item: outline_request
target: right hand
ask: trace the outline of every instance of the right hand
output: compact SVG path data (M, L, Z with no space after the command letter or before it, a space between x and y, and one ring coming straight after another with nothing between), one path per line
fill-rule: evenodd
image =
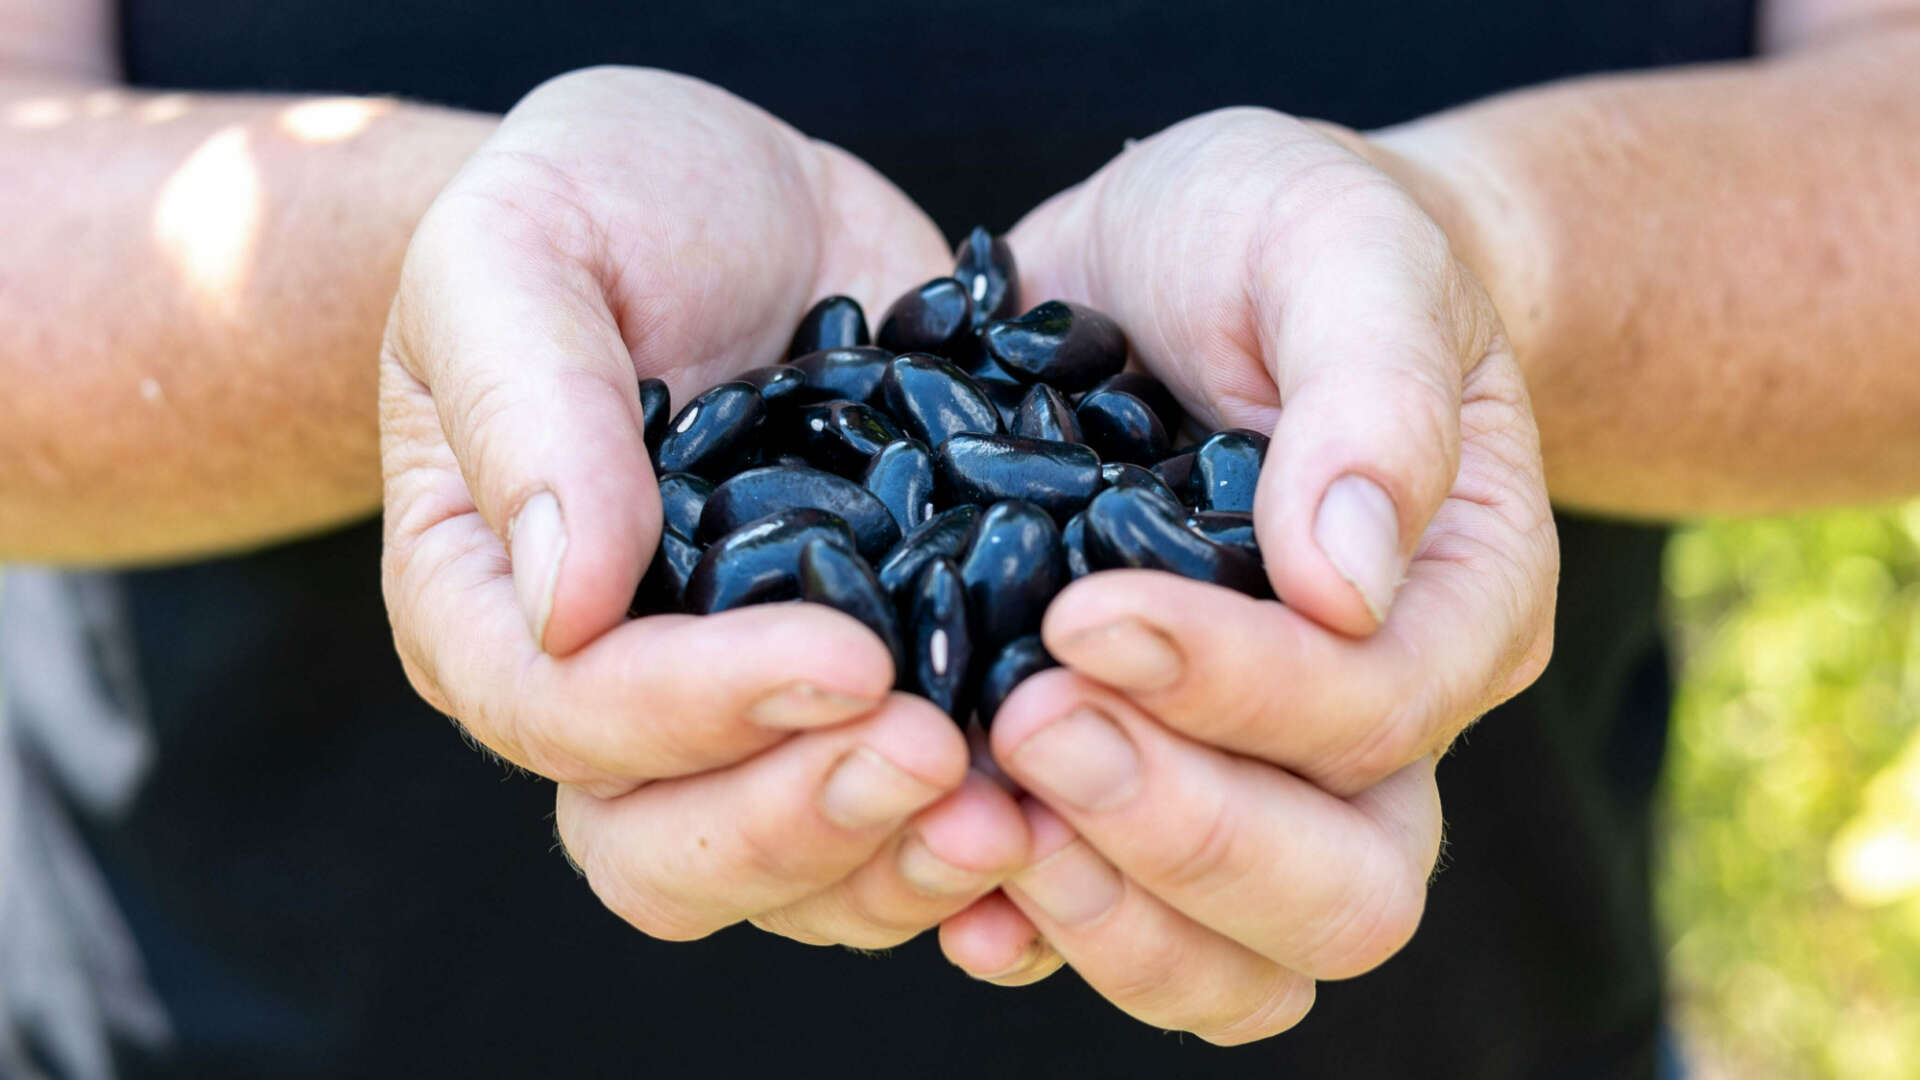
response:
M557 831L598 895L620 916L657 938L695 939L744 919L802 941L881 947L904 940L960 910L1025 860L1027 829L1009 796L968 770L968 747L953 723L924 700L888 693L894 674L884 645L852 618L806 603L622 621L661 530L659 498L642 436L637 379L662 377L679 403L732 373L776 360L807 303L830 292L848 293L868 305L951 269L939 230L884 178L838 148L811 141L754 107L696 79L613 67L563 75L528 94L435 202L411 241L381 356L381 426L385 497L384 591L399 653L415 689L501 758L558 781Z

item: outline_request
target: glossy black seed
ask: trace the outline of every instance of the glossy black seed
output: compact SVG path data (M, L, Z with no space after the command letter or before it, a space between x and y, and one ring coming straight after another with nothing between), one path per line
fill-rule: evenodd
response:
M1123 333L1112 319L1092 309L1060 301L1046 301L1018 318L988 323L981 336L984 350L1012 375L1030 382L1045 382L1066 393L1080 392L1123 369L1127 347Z
M886 445L872 460L863 479L864 486L886 506L903 532L909 531L932 517L935 511L936 481L932 454L924 444L912 439L903 439Z
M1103 483L1106 488L1123 487L1140 487L1152 491L1171 502L1178 503L1179 499L1154 472L1131 463L1108 463L1101 466Z
M1000 415L1003 426L1010 428L1017 414L1018 409L1030 389L1029 384L1013 377L991 359L982 355L967 369L969 374L993 402Z
M904 635L908 649L906 689L922 695L963 725L971 710L968 682L973 650L969 631L964 586L953 560L939 556L926 564L911 584Z
M1251 512L1260 472L1269 442L1268 437L1243 429L1230 429L1212 434L1197 447L1191 486L1196 506L1203 510Z
M1008 428L1009 433L1020 437L1065 442L1083 442L1081 430L1074 413L1074 408L1064 395L1046 384L1038 384L1031 387L1022 399Z
M684 592L691 572L702 556L701 549L691 541L672 531L663 531L656 553L637 590L627 613L633 616L682 611L684 606Z
M1170 438L1178 434L1186 414L1168 387L1155 377L1139 372L1123 371L1097 383L1088 393L1109 389L1127 392L1144 401L1160 419Z
M1062 546L1071 581L1077 580L1093 571L1088 561L1086 550L1085 515L1084 511L1071 517L1062 530Z
M871 345L830 349L806 354L792 360L791 365L801 370L806 386L799 396L806 401L846 400L864 402L874 400L887 364L894 353Z
M744 382L728 382L717 385L694 398L674 418L659 446L657 460L659 473L683 472L715 480L728 473L748 448L747 437L764 415L765 407L756 388Z
M904 603L908 588L927 563L936 558L944 557L957 560L965 550L981 511L980 507L973 505L954 506L924 522L906 535L878 565L877 576L882 585L897 602Z
M1167 457L1152 466L1151 470L1182 503L1192 506L1193 500L1191 483L1196 454L1195 450L1189 449Z
M799 402L807 393L806 374L802 369L790 364L779 364L754 368L739 374L738 380L754 386L760 393L764 403L770 407Z
M799 564L800 599L825 605L848 614L870 628L888 648L897 674L905 669L905 650L894 605L865 561L836 544L823 539L813 539L802 548Z
M1087 393L1076 406L1075 414L1087 443L1107 462L1119 461L1150 467L1167 456L1169 445L1168 436L1159 418L1145 402L1131 394L1121 390L1103 390Z
M713 485L702 478L684 473L669 473L658 480L658 489L661 501L665 526L686 539L692 540L696 537L703 507L713 490Z
M862 477L875 456L888 444L905 437L886 414L869 406L851 401L834 401L803 408L780 426L780 437L790 451L796 451L814 466L847 477Z
M1086 511L1086 546L1089 565L1096 570L1131 567L1168 571L1187 578L1217 584L1260 598L1272 597L1271 587L1258 560L1237 548L1213 542L1186 527L1183 509L1142 488L1113 488L1099 494Z
M836 295L822 299L806 312L796 330L786 354L788 360L821 350L868 345L870 338L864 314L858 302L846 296Z
M650 455L655 455L667 430L671 415L669 389L664 381L656 378L640 380L638 391L643 417L643 439Z
M988 321L1008 318L1015 315L1019 292L1017 270L1011 248L1004 239L991 236L984 227L976 226L955 250L956 265L954 276L966 289L973 306L973 324L976 329Z
M977 713L983 728L990 729L997 712L1016 688L1028 678L1042 671L1058 666L1058 662L1049 654L1039 635L1031 635L1008 642L986 668L979 681Z
M748 605L796 598L799 594L799 558L807 543L818 538L840 545L848 552L854 552L853 538L845 522L828 512L802 507L782 511L744 526L708 547L691 572L685 585L685 607L692 614L710 614Z
M966 287L953 277L934 279L898 298L883 315L876 334L876 344L895 353L924 352L948 355L969 338L973 327L972 304Z
M1031 502L1061 522L1088 504L1101 485L1098 456L1090 449L1078 444L1012 437L964 434L949 439L934 451L944 498L947 502L985 504L1011 499Z
M839 476L812 468L764 467L740 472L716 486L706 501L694 539L709 544L752 522L791 508L803 507L830 513L841 519L850 529L860 555L878 559L900 540L902 532L884 503L861 485Z
M1228 511L1201 511L1189 515L1186 520L1188 527L1203 536L1216 542L1239 548L1257 559L1261 557L1255 533L1254 520L1251 513Z
M1049 600L1070 580L1057 526L1047 513L1028 502L1005 501L992 504L980 517L959 569L967 593L973 644L983 655L1018 637L1037 632Z
M905 433L930 446L936 446L952 436L965 432L994 435L1002 430L999 414L985 391L957 366L940 357L925 353L908 353L892 359L882 380L880 399Z

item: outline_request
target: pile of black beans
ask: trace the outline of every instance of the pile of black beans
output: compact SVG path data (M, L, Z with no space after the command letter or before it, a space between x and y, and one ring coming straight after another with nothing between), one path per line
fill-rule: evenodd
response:
M1264 597L1271 595L1249 514L1268 439L1248 430L1220 431L1175 450L1185 419L1170 391L1150 376L1124 370L1128 343L1114 320L1082 305L1050 300L1016 317L1017 275L1009 246L977 227L959 247L954 276L935 279L897 299L885 312L871 341L863 309L844 295L823 299L805 314L781 363L749 370L702 393L670 417L668 389L659 379L641 382L640 396L665 517L661 546L634 599L632 613L714 613L745 605L798 599L832 606L868 625L892 649L900 688L925 696L962 723L976 713L985 725L1019 681L1053 664L1038 635L1045 606L1068 582L1098 570L1128 567L1164 570Z

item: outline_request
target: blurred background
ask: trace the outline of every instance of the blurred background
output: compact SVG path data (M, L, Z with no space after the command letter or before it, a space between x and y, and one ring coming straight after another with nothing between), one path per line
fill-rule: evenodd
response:
M1667 552L1668 609L1682 678L1663 798L1664 845L1659 872L1659 903L1669 946L1670 986L1687 1057L1700 1080L1740 1078L1909 1078L1920 1074L1920 506L1920 500L1900 508L1697 525L1677 533Z

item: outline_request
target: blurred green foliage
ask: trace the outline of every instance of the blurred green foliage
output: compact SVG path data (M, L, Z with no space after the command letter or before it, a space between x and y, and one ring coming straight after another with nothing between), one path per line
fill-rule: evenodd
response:
M1668 936L1675 1011L1696 1073L1703 1078L1908 1078L1920 1076L1920 506L1919 502L1902 508L1702 524L1677 533L1667 552L1668 600L1683 675L1666 784L1659 904Z

